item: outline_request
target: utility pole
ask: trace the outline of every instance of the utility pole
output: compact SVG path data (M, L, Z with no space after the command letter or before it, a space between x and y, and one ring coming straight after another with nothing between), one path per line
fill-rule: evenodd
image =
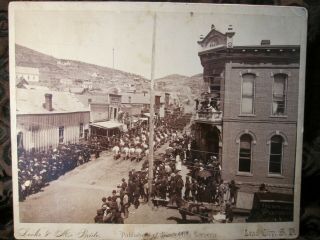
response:
M154 105L155 101L154 96L154 81L155 61L155 51L156 31L156 13L154 13L153 34L152 50L151 69L151 75L150 102L150 108L149 129L149 171L148 178L149 198L149 206L152 206L151 196L152 190L153 173L154 153Z
M114 47L112 50L112 67L114 71Z

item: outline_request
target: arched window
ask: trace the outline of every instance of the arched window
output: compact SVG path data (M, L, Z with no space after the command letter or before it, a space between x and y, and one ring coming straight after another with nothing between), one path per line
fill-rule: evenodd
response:
M284 115L286 112L286 88L287 78L287 74L277 74L275 75L274 75L273 94L273 99L272 114L275 115Z
M247 73L242 75L242 85L241 112L243 114L253 114L254 112L254 90L254 86L255 74L249 73Z
M250 173L251 171L252 150L252 137L248 134L244 134L240 137L240 141L239 160L239 164L238 171L241 172L245 172Z
M270 151L269 168L269 173L272 174L281 174L282 172L282 167L283 149L283 141L284 143L282 136L278 135L275 135L271 137Z

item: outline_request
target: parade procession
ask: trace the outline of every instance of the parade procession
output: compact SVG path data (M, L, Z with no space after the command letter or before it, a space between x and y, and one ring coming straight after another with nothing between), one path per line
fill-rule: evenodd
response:
M103 196L96 196L101 199L101 206L97 210L94 222L99 223L124 223L129 216L132 209L138 209L140 205L150 202L154 208L174 207L181 216L182 220L187 221L187 216L197 216L201 222L214 222L213 213L223 213L226 217L218 221L232 222L233 218L231 210L235 203L237 187L233 180L229 183L222 181L220 173L221 168L216 156L212 155L209 160L205 162L200 159L194 159L192 152L192 136L186 133L188 123L183 117L183 113L179 113L174 116L170 116L156 122L153 142L155 151L152 186L150 192L148 183L149 153L149 126L142 123L138 127L111 137L101 136L90 136L86 142L74 144L61 144L55 148L50 148L46 151L37 152L20 149L19 154L19 191L20 201L24 201L29 196L43 190L53 181L70 171L88 162L97 160L102 152L110 152L113 161L143 162L141 168L133 168L119 182L112 192Z

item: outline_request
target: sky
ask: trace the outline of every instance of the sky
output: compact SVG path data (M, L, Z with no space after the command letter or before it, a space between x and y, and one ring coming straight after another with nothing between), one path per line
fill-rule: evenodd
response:
M102 66L112 67L114 63L114 68L141 75L149 79L151 75L151 69L153 25L153 15L147 10L131 11L126 10L111 11L106 8L69 10L22 8L15 11L14 20L15 34L14 41L18 44L61 59L77 60ZM210 11L165 11L157 11L155 47L155 79L171 74L178 74L190 76L203 72L198 55L199 47L197 43L201 34L205 36L210 30L212 23L220 31L224 33L231 23L236 33L234 37L234 45L259 45L262 39L270 39L272 44L300 44L301 17L295 14L283 14L291 16L270 16L267 11L262 11L263 14L257 17L256 11L244 14L226 14L223 10L219 9ZM114 62L112 54L114 48Z

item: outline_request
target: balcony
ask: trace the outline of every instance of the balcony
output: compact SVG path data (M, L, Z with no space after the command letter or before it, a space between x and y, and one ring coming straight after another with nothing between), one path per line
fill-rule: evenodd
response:
M215 111L198 110L194 118L195 121L200 122L205 122L216 123L218 124L222 122L222 112L220 111Z

